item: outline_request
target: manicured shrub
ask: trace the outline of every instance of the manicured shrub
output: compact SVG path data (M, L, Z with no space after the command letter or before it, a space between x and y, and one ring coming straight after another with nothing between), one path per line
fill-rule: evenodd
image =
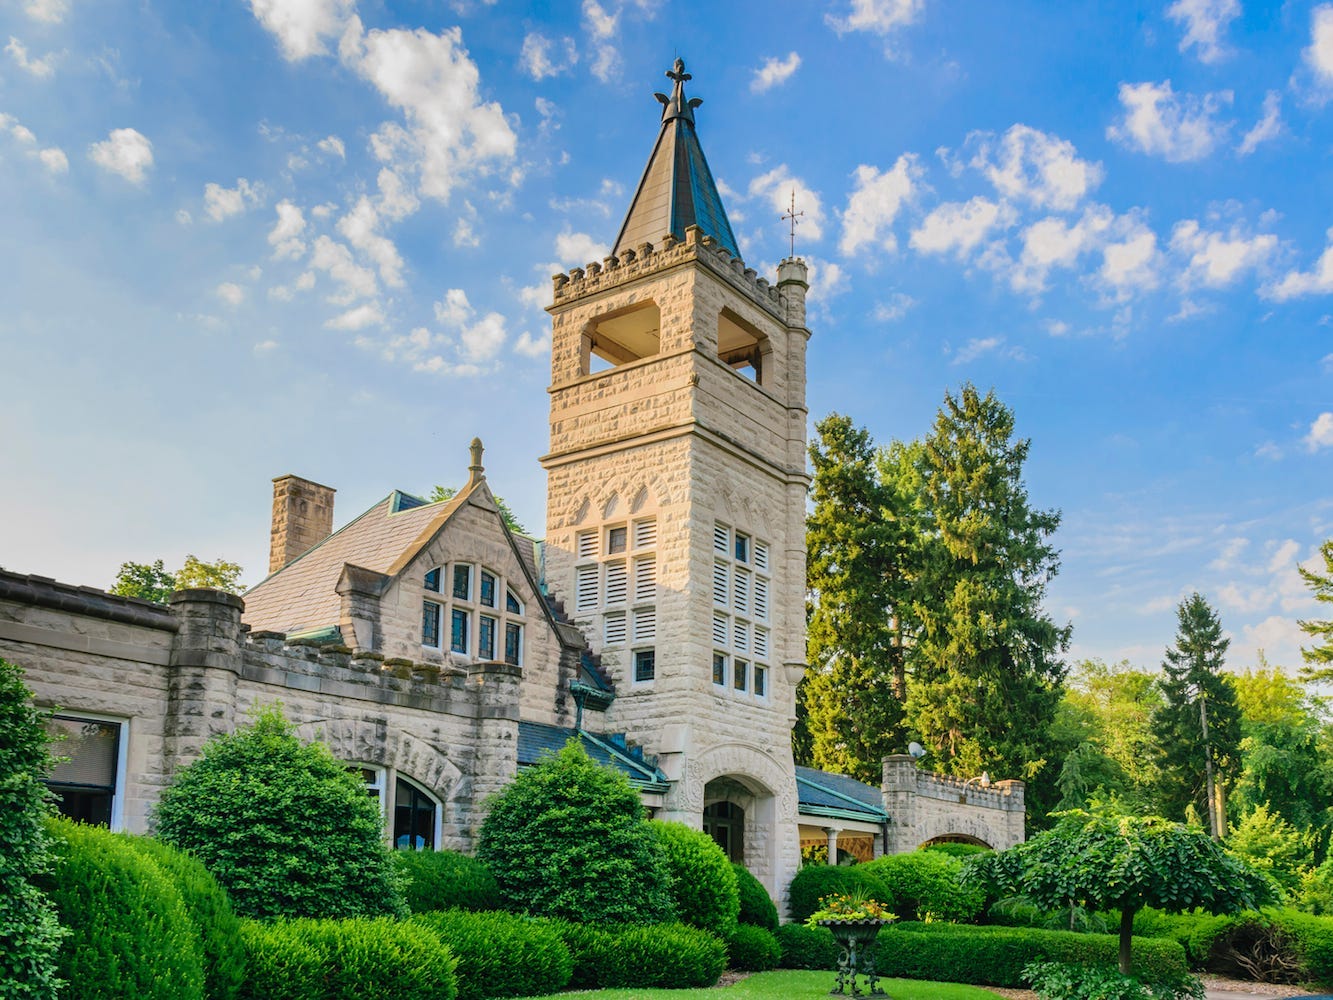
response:
M656 923L672 918L668 875L660 847L644 819L640 796L621 773L596 765L577 742L573 742L520 774L491 801L479 835L478 857L493 874L508 905L531 914L591 922Z
M614 948L612 933L598 926L559 919L541 919L537 921L550 927L562 940L570 954L572 965L571 977L568 985L571 990L590 990L599 988L603 979L599 963L604 955L610 954Z
M403 880L402 891L409 909L413 914L454 908L475 911L502 909L500 890L489 870L477 859L454 851L393 851L392 859Z
M774 934L761 927L740 923L727 941L727 952L729 965L732 969L748 971L766 971L777 968L782 956L782 950Z
M655 822L650 825L659 843L671 881L671 897L677 921L712 932L724 940L729 937L737 925L740 904L736 876L728 859L715 840L708 834L675 822Z
M594 926L552 919L549 923L564 940L573 960L573 975L569 984L572 989L643 988L685 989L712 986L726 967L726 945L710 933L683 924Z
M1015 988L1023 987L1022 970L1030 962L1043 961L1116 967L1118 956L1117 936L990 926L963 926L945 923L909 923L891 925L880 932L876 945L876 965L882 975L919 979L930 979ZM1148 982L1171 981L1188 972L1184 951L1178 943L1169 940L1136 938L1132 940L1133 965L1140 979Z
M984 901L984 891L977 885L965 885L961 882L962 862L940 851L916 851L911 853L884 856L862 866L863 870L876 876L887 886L893 900L893 911L903 920L923 919L928 914L935 918L958 922L971 921L981 912Z
M437 933L457 959L458 1000L482 1000L493 997L536 996L559 992L570 982L573 966L570 952L555 929L540 921L505 913L490 913L449 910L418 915L414 921Z
M1071 1000L1075 998L1095 998L1099 1000L1205 1000L1202 982L1194 977L1185 975L1167 982L1148 985L1111 967L1095 967L1047 962L1034 962L1025 967L1023 974L1040 1000Z
M740 907L738 919L740 923L761 927L775 932L780 924L776 907L764 886L743 864L733 863L732 867L736 878Z
M456 993L454 969L456 962L448 947L438 936L410 923L384 918L355 918L339 920L296 919L266 923L243 921L241 936L247 952L248 975L240 1000L454 1000Z
M788 923L779 927L774 934L781 951L780 964L782 968L823 970L835 968L840 951L831 932L825 927L811 928L802 923Z
M198 857L224 887L237 913L253 918L298 917L332 918L406 913L383 836L383 820L360 780L321 743L302 744L277 705L263 710L254 724L206 742L200 758L180 771L164 793L154 816L159 838Z
M1183 914L1168 914L1152 908L1145 908L1135 915L1133 922L1133 933L1137 936L1175 939L1184 949L1191 969L1207 969L1215 949L1225 949L1225 942L1234 927L1245 919L1242 915L1215 915L1197 911Z
M920 850L937 852L950 857L961 859L988 852L990 849L979 845L962 843L943 842L924 846Z
M42 821L49 812L48 794L41 780L52 767L42 715L30 705L31 695L22 680L22 670L0 658L0 804L0 939L0 997L20 997L47 1000L57 994L56 958L63 933L57 924L55 906L31 880L49 870L50 840Z
M1333 986L1333 917L1311 915L1288 909L1273 912L1271 919L1272 923L1296 942L1296 947L1304 977L1329 986Z
M57 863L53 875L42 876L63 925L70 930L58 953L58 975L70 984L64 995L79 1000L201 1000L204 986L201 941L179 893L157 864L105 829L51 819Z
M855 894L871 897L891 908L897 903L890 890L881 879L864 865L848 867L821 865L807 865L799 870L790 886L790 900L791 916L794 921L802 922L818 909L820 898L834 893Z
M182 902L200 940L204 977L204 996L210 1000L234 1000L245 977L245 951L239 936L240 922L218 882L199 861L157 839L122 834L122 840L132 848L153 861L181 895Z

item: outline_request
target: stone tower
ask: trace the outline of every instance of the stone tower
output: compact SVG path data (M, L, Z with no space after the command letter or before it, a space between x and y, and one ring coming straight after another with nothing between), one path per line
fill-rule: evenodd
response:
M653 752L672 781L658 816L708 829L736 860L743 860L777 897L799 864L796 788L790 744L796 685L805 670L804 589L805 428L806 266L798 257L783 260L774 285L744 265L696 133L693 112L702 101L686 98L684 64L675 61L672 95L654 95L664 105L658 138L610 257L554 278L550 452L541 460L549 475L545 573L548 584L583 630L617 685L607 724Z

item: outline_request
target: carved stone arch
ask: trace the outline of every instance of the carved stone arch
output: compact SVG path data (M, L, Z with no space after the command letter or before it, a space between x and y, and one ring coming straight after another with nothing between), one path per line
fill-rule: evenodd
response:
M592 508L590 498L585 495L577 502L570 519L570 523L576 526L585 522L589 515Z
M738 741L715 745L697 755L689 762L687 779L685 784L684 807L693 812L701 812L705 804L705 786L715 778L726 777L738 782L758 797L772 796L780 800L783 814L795 811L794 782L790 767L757 745Z
M1004 841L1003 836L997 836L997 831L981 816L964 814L960 811L957 815L931 817L919 823L913 832L914 846L918 846L940 838L963 837L988 847L992 847Z
M641 486L635 495L630 507L630 513L635 514L640 513L649 503L651 498L649 491L646 486Z
M602 520L609 520L615 517L620 513L621 503L619 492L613 490L601 505L601 512Z
M433 745L389 724L386 720L334 719L316 723L307 723L297 727L297 734L304 741L321 740L329 746L334 756L341 761L372 764L393 768L428 791L442 802L453 803L466 791L463 773L448 757Z

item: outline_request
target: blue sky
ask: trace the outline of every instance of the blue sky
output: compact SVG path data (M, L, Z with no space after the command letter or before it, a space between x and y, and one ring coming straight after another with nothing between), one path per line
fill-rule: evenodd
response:
M1064 511L1050 612L1074 625L1073 653L1155 666L1174 633L1176 603L1197 588L1215 605L1233 642L1230 666L1299 662L1297 618L1317 612L1295 569L1333 529L1333 3L1204 0L1127 3L880 0L726 3L284 0L5 0L0 18L0 565L103 587L123 560L229 557L256 583L266 569L271 477L292 472L336 487L339 524L394 488L418 491L465 480L469 439L483 437L489 482L539 534L544 520L549 276L600 257L614 238L656 133L664 71L679 54L694 75L699 131L747 263L769 274L788 248L781 212L794 188L803 215L796 247L814 269L808 396L812 418L842 410L884 442L926 434L944 393L966 380L999 393L1032 443L1027 475L1032 503Z

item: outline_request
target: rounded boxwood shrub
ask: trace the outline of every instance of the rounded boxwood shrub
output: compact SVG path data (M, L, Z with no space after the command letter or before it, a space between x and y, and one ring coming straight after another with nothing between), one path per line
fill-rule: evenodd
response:
M202 1000L204 981L200 937L177 889L157 864L105 829L51 819L57 864L52 875L42 876L63 926L70 930L58 953L58 975L69 983L67 995L82 1000Z
M453 851L394 851L392 856L395 866L403 878L402 892L409 909L413 914L454 908L475 911L500 910L501 899L499 887L488 869L478 859Z
M885 856L865 864L862 869L876 876L886 885L892 896L894 912L903 920L923 919L928 914L934 918L957 922L971 921L981 912L984 902L984 892L979 886L966 886L961 882L962 862L941 851L919 850L914 852Z
M253 918L369 916L406 913L383 836L383 821L375 802L366 794L364 784L321 743L302 744L276 704L263 710L253 724L207 741L200 758L181 770L163 794L154 816L159 838L198 857L226 890L236 913Z
M840 951L831 932L825 927L809 927L802 923L788 923L779 927L774 935L779 945L781 954L780 962L781 968L823 970L832 969L836 966Z
M558 753L544 757L538 764L523 771L492 800L479 834L478 858L491 871L510 907L536 915L592 922L658 923L672 918L668 876L661 849L646 821L640 796L623 774L597 765L573 739Z
M599 963L604 955L610 954L614 949L612 933L598 926L551 918L539 918L539 922L551 928L562 940L570 954L572 965L571 977L568 986L572 990L592 990L600 987L603 979Z
M736 878L740 907L738 919L740 923L761 927L770 931L776 931L779 925L779 919L776 907L767 891L754 875L743 864L733 862L732 867Z
M651 826L661 847L667 870L671 878L671 894L676 917L679 922L709 931L726 940L737 925L740 904L736 876L731 863L716 841L708 834L676 822L653 822Z
M573 963L569 950L555 929L540 921L503 913L490 913L449 910L418 915L413 920L438 934L458 961L456 972L459 1000L481 1000L485 998L548 995L564 989L571 979Z
M56 957L63 933L58 926L54 904L30 880L50 870L50 841L42 821L49 812L48 794L40 778L52 769L42 715L30 705L31 695L22 680L22 670L0 658L0 803L0 929L0 996L48 1000L57 994Z
M248 975L240 1000L453 1000L456 996L455 959L442 939L411 923L385 918L354 918L339 920L295 919L266 923L243 921L240 934L247 953Z
M564 939L573 960L572 989L635 988L686 989L712 986L726 967L726 947L722 941L708 932L681 924L596 926L560 920L546 922Z
M819 908L819 901L822 897L836 893L861 895L872 898L892 909L896 902L891 892L881 879L863 865L847 867L822 865L807 865L798 871L790 886L790 904L792 920L802 922Z
M774 934L761 927L740 923L727 941L727 949L729 965L732 969L748 971L766 971L777 968L782 956L781 948Z
M124 842L153 861L176 888L200 939L204 978L204 996L210 1000L234 1000L244 979L245 969L245 951L239 936L240 921L233 911L224 891L202 863L161 841L146 837L121 835Z

